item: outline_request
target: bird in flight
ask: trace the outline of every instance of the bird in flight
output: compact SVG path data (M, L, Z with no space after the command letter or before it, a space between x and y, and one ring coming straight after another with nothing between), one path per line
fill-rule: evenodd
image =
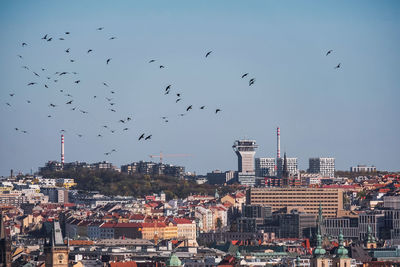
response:
M122 120L118 120L120 121L118 122L125 123L125 121L121 119Z
M111 110L110 111L115 112L117 111L113 109L109 109Z
M16 94L12 93L8 95L12 96L10 97L12 97Z
M93 51L94 50L90 49L86 52L89 53Z
M64 51L67 53L69 53L70 49L71 48L69 48Z
M83 110L79 110L84 114L87 114L88 112Z
M69 73L67 72L62 72L59 74L59 76L64 75Z
M108 84L105 82L103 82L103 85L107 87L108 87Z
M49 88L48 87L45 83L45 88Z
M166 91L170 90L171 86L172 85L168 85L165 89L165 91Z
M143 132L143 135L142 133L138 139L139 140L143 139L145 135Z
M109 38L109 40L113 40L117 38L116 37L113 37Z
M201 106L200 109L204 109L205 107L206 106Z
M73 100L71 100L66 103L67 104L72 104Z
M28 45L26 44L28 43L23 42L22 45L23 47Z
M51 36L49 39L47 39L48 42L52 40Z
M107 58L106 64L110 64L109 63L111 60L111 58L109 58L108 60Z
M340 63L334 68L337 69L341 67L341 63Z
M333 52L333 50L329 50L328 52L327 50L326 56L327 56Z
M151 63L152 63L156 61L156 60L153 59L148 62Z
M215 115L216 114L222 110L220 109L216 109L215 111Z
M17 131L20 129L17 128L13 128Z
M182 98L178 98L177 100L176 98L176 103L180 101L181 99Z
M10 103L7 102L6 104L7 106L11 106Z
M30 104L32 102L30 100L26 100L28 101L26 102Z
M97 137L102 137L102 135L100 134L98 134Z
M249 86L253 85L255 81L255 78L253 78L249 80Z
M22 59L24 58L20 55L17 56Z
M56 105L51 103L48 105L51 107L56 107Z
M28 83L28 86L35 85L37 83L35 82L32 82Z
M161 69L162 68L166 68L162 65L160 65L159 68Z
M76 134L79 136L77 137L82 137L84 135L80 134Z
M104 28L105 27L101 27L97 28L97 30L103 30Z
M45 36L40 39L46 40L47 39L47 35L49 34L46 34Z
M25 66L23 66L21 67L27 70L29 70L29 67Z
M80 80L78 80L73 83L77 83L76 84L80 83Z
M186 111L188 111L192 109L192 105L191 105L187 107Z
M63 38L59 38L59 40L66 40Z
M205 57L207 58L212 52L213 51L210 51L206 53Z
M124 128L123 131L126 131L130 128Z
M71 33L69 32L65 32L66 35L69 35Z
M40 75L35 72L33 72L35 76L40 77Z
M246 77L249 73L245 73L240 77L242 78Z
M27 131L23 130L22 132L26 134L27 133L29 133Z
M146 137L145 140L147 140L151 139L152 135L150 135Z

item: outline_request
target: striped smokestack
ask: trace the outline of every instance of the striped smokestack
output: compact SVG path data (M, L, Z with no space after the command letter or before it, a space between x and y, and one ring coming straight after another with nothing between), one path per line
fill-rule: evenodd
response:
M62 168L64 165L64 135L61 135L61 158Z

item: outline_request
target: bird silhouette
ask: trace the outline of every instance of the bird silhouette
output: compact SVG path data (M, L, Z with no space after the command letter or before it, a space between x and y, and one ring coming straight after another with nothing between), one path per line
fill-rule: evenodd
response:
M146 137L145 140L147 140L151 139L152 135L150 135Z
M8 94L12 97L16 94L14 93L13 93Z
M62 72L58 74L60 75L58 76L61 76L69 73L67 72Z
M62 41L66 39L62 38L59 38L59 40L63 40Z
M70 62L75 62L75 60L71 59L70 58Z
M162 68L166 68L162 65L160 65L159 68L161 69Z
M255 81L255 78L253 78L249 80L249 86L253 85Z
M210 51L206 53L205 57L207 58L212 52L213 51Z
M16 55L21 59L22 59L24 58L20 55Z
M45 88L49 88L48 87L45 83L44 87L45 85Z
M7 106L11 106L10 103L7 102L6 104Z
M334 68L337 69L341 67L341 63L340 63Z
M143 135L142 133L138 139L139 140L143 139L145 135L143 132Z
M25 130L21 131L26 134L27 133L29 133Z
M53 40L52 39L51 37L47 39L48 42Z
M333 52L333 50L329 50L328 52L327 50L326 56L327 56Z
M47 33L45 36L40 39L46 40L48 35Z
M113 37L109 38L109 40L113 40L117 38L116 37Z
M165 92L165 95L169 94L170 91L169 90Z
M25 43L22 43L22 45L23 47L28 45L26 44L28 43L23 42Z
M104 29L104 27L100 27L96 29L99 30L99 31Z
M80 80L76 80L77 81L73 82L77 84L80 83Z
M181 99L182 98L178 98L177 100L176 98L176 103L180 101Z
M20 129L17 128L13 128L17 131Z
M80 110L80 112L82 112L84 114L88 114L88 112L84 110Z
M205 107L206 106L201 106L200 109L204 109Z
M56 105L51 103L50 102L49 106L54 108L55 106L56 108Z
M126 120L129 121L132 119L129 117L128 116Z
M107 58L106 64L110 64L109 63L111 60L111 58L109 58L108 60Z
M103 85L107 87L108 87L108 84L105 82L103 82Z
M27 84L29 86L37 84L36 82L31 82Z
M35 76L40 77L40 75L35 72L33 72Z
M125 123L125 121L121 119L122 120L118 120L120 121L118 122Z
M171 86L172 85L168 85L165 89L165 91L166 91L170 90Z
M216 109L215 111L215 115L216 114L222 110L220 109Z
M156 60L153 59L148 62L151 63L152 63L156 61Z
M90 49L86 52L89 53L93 51L94 50Z
M240 77L243 78L245 77L248 76L249 73L245 73Z
M71 33L69 32L65 32L66 35L69 35Z
M73 100L71 100L66 103L67 104L72 104Z
M29 70L29 67L25 66L23 66L21 67L27 70Z
M109 109L111 110L110 111L115 112L117 111L113 109Z
M30 104L32 102L30 100L26 100L28 101L26 102Z
M102 135L100 134L98 134L97 137L102 137Z
M176 94L178 98L179 97L182 95L179 93Z
M64 51L67 53L69 53L70 49L71 48L69 48Z
M76 134L79 136L77 137L82 137L84 135L80 134Z
M187 107L186 111L188 111L192 109L192 105L191 105Z
M123 131L126 131L130 128L124 128Z

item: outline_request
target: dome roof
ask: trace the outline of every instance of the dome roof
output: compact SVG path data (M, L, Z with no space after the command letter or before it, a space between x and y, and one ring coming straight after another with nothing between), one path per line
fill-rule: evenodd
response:
M170 257L166 262L166 266L182 266L182 264L179 258L173 253L172 253Z

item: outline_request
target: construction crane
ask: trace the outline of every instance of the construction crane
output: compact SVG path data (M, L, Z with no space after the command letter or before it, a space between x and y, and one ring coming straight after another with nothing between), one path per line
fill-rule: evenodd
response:
M159 155L150 155L148 156L152 159L155 158L159 158L160 160L160 164L162 164L163 160L163 158L168 157L183 157L192 156L189 154L163 154L161 151Z

